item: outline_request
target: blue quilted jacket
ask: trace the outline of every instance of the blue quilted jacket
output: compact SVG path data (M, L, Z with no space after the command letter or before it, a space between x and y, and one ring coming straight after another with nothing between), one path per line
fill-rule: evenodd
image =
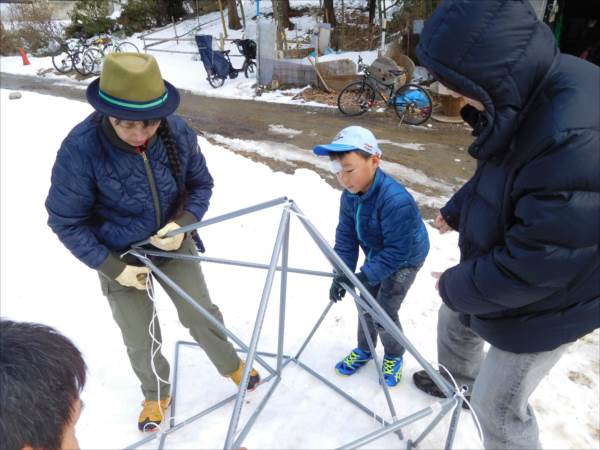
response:
M46 202L46 207L49 215L48 224L67 248L80 260L92 268L98 268L107 261L109 255L128 249L131 244L145 239L154 234L171 219L178 202L179 191L176 179L172 174L164 145L160 138L155 138L150 141L144 155L117 147L104 132L98 114L92 114L72 130L61 145L52 171L51 186ZM205 160L198 147L196 133L178 116L169 116L168 122L176 142L181 169L188 192L185 214L193 220L201 220L207 210L213 187L213 180L207 168ZM152 185L156 186L153 197Z
M356 195L344 190L342 195L334 249L352 271L356 270L359 247L363 250L366 256L365 264L360 269L367 277L369 284L379 284L399 269L420 266L425 259L429 250L429 242L427 232L414 199L403 186L378 168L373 182L368 192L362 195Z

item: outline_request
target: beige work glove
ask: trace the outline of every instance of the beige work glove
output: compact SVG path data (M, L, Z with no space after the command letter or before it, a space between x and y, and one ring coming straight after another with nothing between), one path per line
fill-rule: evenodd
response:
M181 247L184 237L185 233L181 233L171 237L163 237L169 232L177 229L181 226L174 222L169 222L154 235L150 237L151 244L160 249L166 251L172 251L177 250Z
M126 287L131 287L135 288L139 290L146 290L146 280L148 275L150 271L147 267L140 267L131 265L127 265L123 271L116 277L116 281L120 284Z

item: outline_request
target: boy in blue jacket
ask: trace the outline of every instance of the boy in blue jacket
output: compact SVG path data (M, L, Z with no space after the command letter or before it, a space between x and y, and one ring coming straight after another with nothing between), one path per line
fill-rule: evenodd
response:
M340 131L331 144L316 146L313 151L320 156L330 156L333 171L344 188L342 195L334 250L351 270L356 270L359 248L363 250L366 256L364 264L356 275L399 328L401 328L398 314L399 308L425 259L429 249L428 235L414 199L403 186L379 168L382 153L375 137L369 130L358 126L350 126ZM379 335L385 352L382 369L387 386L396 386L401 380L402 374L404 347L366 313L365 318L369 334L375 346ZM337 373L346 376L353 375L372 358L367 339L359 320L357 348L353 350L335 366ZM341 274L334 278L330 291L330 300L334 302L341 300L346 293L341 283L349 284L348 279Z

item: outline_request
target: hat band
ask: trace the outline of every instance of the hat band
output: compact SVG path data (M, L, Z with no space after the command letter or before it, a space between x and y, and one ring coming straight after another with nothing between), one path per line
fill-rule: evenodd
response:
M162 105L167 101L168 95L168 90L165 90L164 94L156 99L146 102L131 102L115 98L107 94L100 89L98 91L100 97L105 101L110 104L132 110L146 110L155 108Z

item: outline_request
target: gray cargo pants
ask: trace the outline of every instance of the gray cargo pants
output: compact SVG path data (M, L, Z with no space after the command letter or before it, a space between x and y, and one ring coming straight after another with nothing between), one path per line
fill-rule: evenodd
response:
M120 328L132 367L140 381L143 394L146 400L156 400L158 393L157 380L151 367L151 338L148 331L153 311L153 305L146 292L124 286L100 274L102 292L107 298L112 311L113 317ZM221 375L229 374L238 368L239 359L232 345L223 333L216 328L182 298L163 282L155 278L167 293L176 308L180 321L189 331L192 337L206 353ZM199 264L195 262L186 262L174 259L166 259L157 263L161 270L194 299L223 324L223 317L218 307L211 302L208 290ZM157 374L164 380L169 380L170 365L160 352L154 356L154 363ZM194 242L187 236L177 253L197 255ZM160 382L161 399L170 395L170 385ZM154 322L156 340L162 341L160 326L156 318Z
M530 449L541 448L535 414L528 402L530 396L544 377L557 362L567 349L570 344L565 344L552 351L533 353L514 353L501 350L493 346L484 355L484 342L482 338L459 321L459 314L442 305L439 311L437 330L438 361L452 373L459 385L466 384L472 393L471 402L481 424L484 438L485 449Z

